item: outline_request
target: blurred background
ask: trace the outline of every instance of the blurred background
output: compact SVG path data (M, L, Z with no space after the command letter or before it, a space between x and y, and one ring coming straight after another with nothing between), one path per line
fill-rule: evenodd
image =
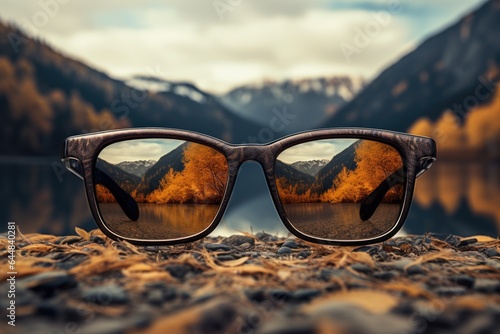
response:
M464 236L479 234L498 236L500 232L500 48L500 1L469 0L443 1L351 1L263 1L233 0L197 1L102 1L46 0L27 2L4 0L0 14L0 209L1 230L5 232L7 221L15 221L24 233L35 232L58 234L73 233L75 226L90 229L96 228L89 211L82 182L64 169L58 158L62 142L69 135L127 127L158 126L198 131L234 143L265 143L295 132L324 127L362 126L404 131L433 137L438 143L439 161L418 180L413 203L404 233L452 233ZM261 231L288 234L274 210L260 165L249 163L242 167L227 213L215 234L230 234L236 231Z

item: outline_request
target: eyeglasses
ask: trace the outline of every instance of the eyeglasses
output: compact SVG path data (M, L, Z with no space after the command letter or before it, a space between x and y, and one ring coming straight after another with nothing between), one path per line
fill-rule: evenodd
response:
M90 208L99 228L112 239L123 239L136 244L163 245L190 242L205 237L215 229L224 214L240 167L245 161L254 160L262 166L275 207L283 223L292 234L307 241L333 245L360 245L383 241L396 234L402 226L409 210L416 178L431 166L436 159L436 143L429 138L382 130L354 128L316 130L292 135L266 145L233 145L205 135L173 129L141 128L102 132L70 137L64 143L62 160L68 169L83 179Z

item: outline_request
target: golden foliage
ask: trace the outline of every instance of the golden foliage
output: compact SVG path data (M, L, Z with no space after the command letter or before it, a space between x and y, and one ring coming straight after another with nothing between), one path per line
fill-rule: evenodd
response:
M436 122L432 122L426 118L419 118L407 131L413 134L431 137L436 140L439 149L446 157L446 154L453 154L457 156L463 156L467 154L479 154L489 150L493 147L493 152L498 158L500 143L500 91L496 90L495 94L490 102L470 110L466 117L463 126L459 121L456 115L447 109Z
M301 191L305 186L297 184L291 184L285 177L281 177L276 180L276 184L279 195L281 200L285 203L308 203L315 202L319 200L319 196L311 191L311 189L307 189L305 192Z
M208 204L221 202L224 194L228 175L228 168L226 159L223 154L207 146L189 142L183 153L184 170L180 172L176 172L171 168L161 181L158 189L146 196L144 200L151 203L204 203ZM137 201L143 198L136 198Z
M373 141L362 141L356 150L356 155L355 159L357 166L355 170L350 171L345 168L337 175L333 182L333 187L320 196L321 202L342 203L357 203L364 199L384 181L388 177L403 166L400 154L392 147L386 144ZM392 202L400 200L402 195L402 189L400 185L390 188L384 198L384 202Z
M112 194L107 188L100 184L96 184L95 189L98 203L114 203L117 201L116 200Z

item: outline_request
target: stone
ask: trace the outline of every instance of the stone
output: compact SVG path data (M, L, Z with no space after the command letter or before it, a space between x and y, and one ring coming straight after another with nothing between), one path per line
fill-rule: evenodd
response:
M475 278L468 275L458 275L450 277L450 280L454 283L458 285L468 287L466 288L471 288L474 286L475 282Z
M277 254L283 255L284 254L290 254L292 251L292 249L288 247L280 247L277 252Z
M215 243L204 243L203 245L207 250L214 251L230 251L231 249L232 248L228 245Z
M150 304L158 306L162 304L164 300L164 296L162 291L159 289L155 289L148 291L146 299Z
M101 245L105 245L106 243L106 241L102 238L99 236L93 235L95 236L91 236L89 240L94 243L100 244Z
M406 273L409 275L413 275L426 274L426 272L422 266L418 264L414 265L412 265L408 267L407 266Z
M373 274L373 277L386 281L389 281L394 278L398 276L399 274L397 271L393 270L388 270L386 271L378 272Z
M481 278L477 279L476 280L474 286L474 290L484 293L500 293L500 280Z
M297 243L293 240L288 240L283 243L282 247L287 247L293 249L298 248L298 247Z
M232 236L228 237L221 241L222 244L232 246L240 246L246 243L252 245L256 244L254 238L244 235L230 235Z
M176 278L181 280L185 278L186 275L194 270L194 269L191 265L183 264L170 264L172 265L168 265L164 268L170 273L170 275Z
M270 289L268 293L270 298L272 302L279 303L286 302L291 299L293 298L292 293L286 290L280 289Z
M235 260L235 257L231 255L218 255L217 258L217 260L222 261L226 261Z
M350 268L351 268L358 272L368 274L372 272L372 268L365 264L361 263L356 263L350 266Z
M259 232L255 234L255 237L260 240L266 242L272 242L277 241L277 237L264 232Z
M297 254L297 258L301 259L305 259L309 257L311 253L307 251L301 251Z
M76 279L65 271L50 271L33 275L19 280L17 284L20 289L26 288L45 293L49 292L46 290L64 289L68 289L73 287L77 285Z
M299 289L293 293L293 299L298 302L306 302L311 300L315 297L319 295L321 291L317 289Z
M492 248L487 248L483 253L488 257L500 257L500 253L494 249Z
M127 292L121 287L117 285L112 284L94 287L85 290L81 293L81 297L89 302L92 302L99 305L113 305L124 304L128 302L129 300Z

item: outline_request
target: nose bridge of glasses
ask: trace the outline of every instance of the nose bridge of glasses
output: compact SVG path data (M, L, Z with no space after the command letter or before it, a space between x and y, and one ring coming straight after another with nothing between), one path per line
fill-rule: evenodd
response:
M242 145L236 147L237 151L235 158L239 164L241 164L247 161L253 161L258 162L266 171L266 167L269 166L273 157L272 151L269 146L259 145Z

